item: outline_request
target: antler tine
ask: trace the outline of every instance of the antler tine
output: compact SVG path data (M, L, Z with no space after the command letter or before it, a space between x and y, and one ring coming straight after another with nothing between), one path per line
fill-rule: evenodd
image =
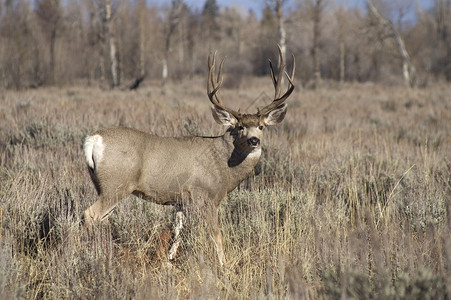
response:
M210 97L211 92L213 92L210 89L210 85L214 88L214 75L212 75L215 71L215 60L216 52L214 52L213 57L212 59L212 54L210 53L208 57L208 63L209 73L207 81L207 91Z
M292 69L291 76L288 76L287 72L285 70L285 73L287 77L287 78L292 86L294 86L293 81L294 81L295 69L296 69L295 58L294 54L292 54L292 58L293 64Z
M275 77L272 63L271 59L269 59L270 73L270 74L274 87L277 88L277 78ZM276 97L278 95L275 95L275 99Z
M291 75L290 77L286 71L284 72L289 82L289 87L287 91L283 96L279 98L274 100L275 101L283 101L291 94L294 89L294 83L293 85L295 70L295 58L293 53L292 56L293 63Z
M220 62L218 73L215 79L215 75L216 55L216 50L213 54L213 58L211 53L209 54L208 59L209 74L207 82L207 93L209 98L213 105L214 105L232 114L233 116L238 117L240 113L226 107L221 100L219 96L219 90L223 83L222 70L225 58Z
M208 57L209 77L208 75L207 86L207 92L209 97L211 101L214 105L217 105L222 103L217 93L222 84L222 80L220 76L221 70L218 74L216 81L215 80L215 75L216 55L216 51L215 51L212 59L212 54L210 53ZM220 68L220 70L222 65L221 63Z
M281 96L280 95L281 86L283 73L286 66L284 60L282 53L282 51L280 45L276 45L278 46L279 55L280 59L279 66L279 72L278 72L276 84L275 89L275 95L274 99L276 99ZM273 70L272 73L274 73Z
M286 65L283 58L282 51L280 45L276 45L278 46L280 61L279 69L276 77L271 60L269 60L270 70L271 77L274 85L275 90L275 94L273 102L268 105L257 112L260 116L267 113L279 106L290 96L294 89L295 62L295 58L293 54L292 55L293 64L291 74L290 76L285 70ZM280 97L281 91L281 80L284 73L287 78L288 82L288 88L286 92Z

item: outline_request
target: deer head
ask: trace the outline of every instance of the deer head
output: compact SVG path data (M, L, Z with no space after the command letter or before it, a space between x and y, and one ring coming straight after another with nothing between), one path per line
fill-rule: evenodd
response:
M215 71L216 59L216 53L209 55L208 61L209 73L207 85L207 90L208 96L212 104L212 113L216 122L224 126L228 126L228 130L233 137L235 146L243 154L248 155L252 153L260 152L264 127L280 123L284 118L287 110L287 106L285 102L294 90L295 58L292 54L293 64L290 76L285 70L285 64L280 46L278 46L280 61L279 69L276 76L271 60L269 59L270 71L275 91L274 100L268 105L260 109L254 114L244 114L229 108L224 105L219 95L219 90L223 82L222 71L224 59L221 61L217 75ZM288 81L288 88L282 96L281 94L281 88L284 73Z

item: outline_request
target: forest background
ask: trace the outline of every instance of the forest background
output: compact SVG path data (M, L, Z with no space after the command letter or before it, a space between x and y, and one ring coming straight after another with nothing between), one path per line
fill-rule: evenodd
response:
M225 72L233 74L227 83L232 87L240 87L245 77L267 75L267 58L277 59L274 49L276 42L296 56L298 69L297 80L304 86L315 87L321 84L329 85L335 82L374 82L425 86L430 82L451 80L451 2L447 0L433 0L426 4L407 0L362 2L359 6L346 5L347 1L315 0L284 1L278 0L262 1L263 11L257 12L237 7L220 7L216 0L206 0L202 6L187 5L183 0L148 2L143 0L129 1L94 0L66 1L54 0L18 1L0 1L0 88L19 89L51 85L83 85L109 87L128 86L137 81L157 80L163 85L168 80L180 80L206 74L206 58L209 52L219 49L221 54L228 57Z

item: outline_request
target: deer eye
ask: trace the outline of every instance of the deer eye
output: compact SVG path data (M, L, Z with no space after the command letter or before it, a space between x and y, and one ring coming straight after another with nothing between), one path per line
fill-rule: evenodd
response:
M259 125L258 128L259 130L263 130L264 128L264 126L263 125Z

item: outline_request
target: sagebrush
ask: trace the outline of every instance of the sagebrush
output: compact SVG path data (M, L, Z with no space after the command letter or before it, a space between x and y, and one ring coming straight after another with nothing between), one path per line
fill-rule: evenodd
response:
M264 144L263 156L253 175L230 194L220 207L220 219L228 265L220 268L203 219L190 218L180 254L172 266L168 266L165 251L170 240L174 210L170 207L159 206L131 196L120 203L109 219L98 226L94 234L88 236L80 224L82 212L95 201L96 195L84 163L81 145L84 136L95 129L112 125L126 125L163 136L220 134L224 129L214 123L201 79L166 87L164 95L157 86L149 85L135 92L103 91L93 88L50 88L17 92L0 91L0 291L2 298L99 298L103 299L198 298L379 299L449 299L451 294L451 222L450 218L451 172L451 87L438 85L427 89L384 88L377 86L346 86L339 90L297 90L288 101L288 114L283 124L268 131ZM270 86L267 79L252 79L246 90L225 90L221 96L230 107L246 109L260 95L253 106L262 106L270 100Z

